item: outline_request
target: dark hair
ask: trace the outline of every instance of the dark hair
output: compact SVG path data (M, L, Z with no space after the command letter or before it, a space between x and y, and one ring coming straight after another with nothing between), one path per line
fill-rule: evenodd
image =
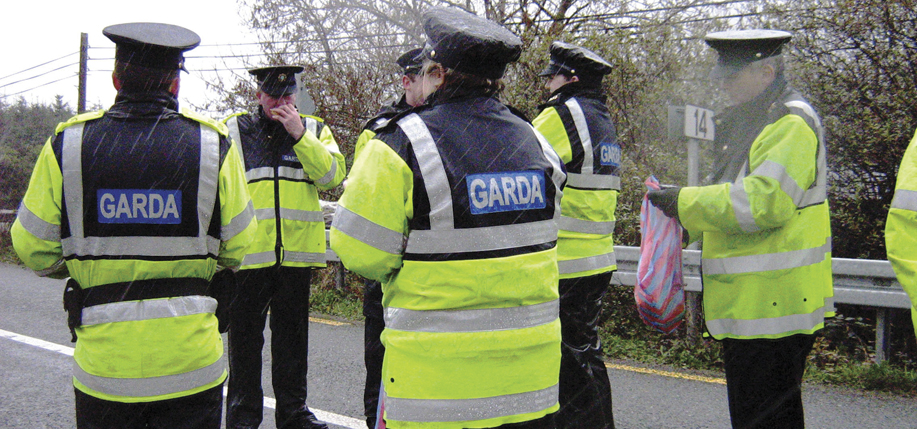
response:
M474 89L479 89L483 91L486 96L490 97L498 94L504 90L505 85L502 79L490 79L448 68L439 63L429 60L424 61L423 73L427 73L436 67L441 68L444 72L443 82L439 90L459 90L466 91Z
M121 83L121 90L134 92L139 91L149 91L164 90L168 91L173 81L177 79L179 75L179 69L172 70L153 68L127 63L120 61L115 61L114 75Z

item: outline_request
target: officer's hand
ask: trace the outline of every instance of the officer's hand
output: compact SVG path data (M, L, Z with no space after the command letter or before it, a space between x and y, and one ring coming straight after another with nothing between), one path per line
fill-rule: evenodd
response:
M294 140L298 141L305 134L305 129L302 123L302 120L294 105L290 104L285 104L272 109L271 110L272 119L273 119L281 123Z
M647 196L651 203L663 211L665 215L671 218L678 219L678 196L681 188L676 186L671 186L658 190L649 190Z

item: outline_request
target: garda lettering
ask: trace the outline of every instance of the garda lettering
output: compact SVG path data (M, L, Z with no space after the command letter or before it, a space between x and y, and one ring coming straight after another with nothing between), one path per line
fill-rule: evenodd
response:
M621 163L621 148L617 143L611 142L603 142L599 145L600 153L600 165L607 166L618 167Z
M544 180L544 173L540 171L526 171L522 172L509 172L469 175L466 179L472 214L480 214L510 211L518 211L530 209L539 209L545 207Z
M182 192L178 190L149 190L117 189L101 189L97 191L98 211L98 223L140 224L181 224L182 202Z

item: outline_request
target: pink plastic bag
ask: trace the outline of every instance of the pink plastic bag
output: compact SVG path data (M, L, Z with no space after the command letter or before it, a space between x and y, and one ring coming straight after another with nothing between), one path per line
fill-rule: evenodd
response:
M641 209L640 226L642 235L636 282L634 293L639 314L645 323L664 333L670 333L680 326L684 318L684 282L682 272L682 229L677 220L666 216L663 211L655 206L644 196ZM644 181L648 189L660 189L659 183L653 175Z

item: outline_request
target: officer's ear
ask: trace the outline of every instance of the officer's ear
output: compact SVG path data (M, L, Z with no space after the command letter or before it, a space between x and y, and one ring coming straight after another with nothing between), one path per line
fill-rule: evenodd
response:
M170 84L169 88L169 92L175 96L177 96L179 92L180 84L180 78L178 74L172 81Z
M113 70L112 75L112 81L113 85L116 90L116 91L120 91L122 84L120 80L117 76L115 72Z

